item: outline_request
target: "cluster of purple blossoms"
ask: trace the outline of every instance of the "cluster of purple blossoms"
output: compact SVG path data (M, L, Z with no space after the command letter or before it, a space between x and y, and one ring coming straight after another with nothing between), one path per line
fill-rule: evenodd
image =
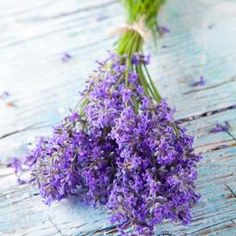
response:
M90 127L88 131L84 121L75 111L71 115L65 118L62 124L54 128L53 137L41 139L38 143L36 147L25 159L32 159L36 160L31 172L31 182L37 186L46 204L50 204L54 200L60 200L72 195L79 195L81 199L92 202L94 204L98 203L105 204L111 190L111 186L116 170L113 161L116 157L115 149L117 145L107 134L107 131L94 127Z
M112 213L112 222L118 224L121 233L125 235L153 235L154 226L165 220L179 221L185 224L189 224L191 219L190 208L199 200L199 194L195 192L195 181L197 177L196 166L201 157L193 153L193 138L186 134L186 130L180 127L174 122L173 113L164 100L157 102L147 93L147 82L140 71L141 67L149 63L149 57L135 53L130 61L132 66L127 67L127 58L111 53L105 61L99 63L98 68L91 77L86 89L82 92L83 102L81 114L74 112L64 119L63 123L55 128L52 137L41 139L35 149L26 157L32 170L31 182L37 186L46 203L73 195L77 195L93 204L104 204ZM132 225L133 231L129 234L126 230Z
M111 134L118 144L118 149L119 157L117 160L118 169L111 194L109 199L108 206L114 213L112 218L114 222L118 221L124 223L121 225L134 225L138 235L152 235L153 230L155 225L167 219L175 222L179 220L184 224L190 223L191 218L190 209L200 197L194 190L194 182L197 178L196 165L200 157L192 153L193 138L187 135L184 129L178 128L178 135L174 132L172 115L164 100L161 103L153 107L145 107L140 114L135 114L133 109L128 108L123 111L114 128Z

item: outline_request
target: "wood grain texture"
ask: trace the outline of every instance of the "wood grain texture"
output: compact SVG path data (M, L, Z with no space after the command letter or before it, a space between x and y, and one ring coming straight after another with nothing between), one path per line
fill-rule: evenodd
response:
M124 20L124 13L118 1L114 0L42 0L38 1L26 0L9 0L0 2L0 92L9 91L10 97L0 102L0 236L45 236L62 235L66 236L85 235L117 235L114 226L110 225L106 209L96 209L85 207L75 199L65 200L53 204L50 208L44 205L36 190L26 185L18 186L13 172L5 167L7 160L13 156L19 156L26 152L37 136L50 135L52 126L58 123L68 112L69 108L74 106L78 97L78 93L83 87L88 75L95 66L95 60L106 55L106 50L111 48L116 38L108 35L109 30L120 25ZM191 235L217 235L232 236L236 235L236 142L226 133L209 134L210 129L218 122L230 121L231 127L231 135L236 136L236 27L236 0L169 0L163 8L160 17L160 23L170 28L170 33L160 37L156 51L150 44L146 47L153 57L150 70L162 94L177 111L176 115L196 138L195 143L196 150L203 153L204 158L199 165L198 189L202 196L202 200L193 210L193 223L188 227L166 223L157 227L155 235L172 235L176 236ZM190 86L202 76L206 79L206 85L195 87ZM61 61L65 52L71 53L72 58L66 62Z

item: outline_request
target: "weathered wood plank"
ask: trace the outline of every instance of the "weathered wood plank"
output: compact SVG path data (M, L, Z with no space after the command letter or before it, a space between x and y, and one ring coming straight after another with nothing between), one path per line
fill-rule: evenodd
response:
M119 26L124 20L123 10L117 1L110 0L94 1L62 0L54 1L46 0L36 1L24 0L20 1L10 0L0 4L0 65L0 92L9 91L12 95L6 100L0 100L0 235L103 235L102 229L115 235L115 231L108 221L108 216L105 210L83 206L74 199L55 203L49 208L43 204L36 190L29 186L17 186L12 170L6 169L5 164L9 157L22 155L28 148L26 143L33 142L36 136L50 134L50 127L58 122L68 111L69 107L73 107L88 75L94 68L94 61L106 54L106 49L111 48L115 38L108 35L109 28ZM160 16L161 24L169 27L171 32L160 38L156 52L149 46L148 50L153 52L152 74L163 95L177 110L176 118L186 118L184 124L196 138L195 146L197 150L203 152L204 158L199 166L198 188L202 196L202 200L193 210L193 224L187 227L167 223L157 227L157 236L167 231L173 235L236 235L236 206L235 202L236 182L235 172L236 166L236 150L235 141L226 133L209 134L210 129L218 122L229 121L232 127L231 133L236 137L236 111L233 107L236 103L236 68L234 64L236 53L234 45L236 38L236 2L232 0L193 1L181 0L168 1ZM206 77L206 85L197 87L190 86L202 76ZM62 55L68 51L72 56L71 60L62 63ZM14 102L16 107L7 107L6 102ZM213 115L208 113L214 111Z

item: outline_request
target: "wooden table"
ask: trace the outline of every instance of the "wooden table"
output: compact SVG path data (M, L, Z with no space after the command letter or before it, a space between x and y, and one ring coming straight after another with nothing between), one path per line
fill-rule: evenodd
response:
M109 36L109 30L120 25L125 21L123 9L117 0L42 0L38 1L26 0L8 0L0 2L0 93L9 92L10 96L1 96L0 105L0 235L44 236L63 235L103 235L108 232L112 235L116 235L114 227L110 225L105 210L85 207L74 199L54 203L50 208L44 205L36 190L27 185L18 185L12 170L5 167L8 159L13 156L21 156L29 149L37 136L47 135L51 134L51 127L59 122L68 112L69 108L74 106L89 74L95 67L95 60L106 55L106 50L111 49L116 37ZM199 165L199 177L197 186L203 200L193 209L193 223L187 227L166 223L157 227L156 235L213 235L232 236L236 235L236 141L226 132L216 133L208 133L217 123L230 122L232 135L236 136L236 0L168 0L160 15L160 24L168 27L171 31L158 39L156 51L149 42L148 50L154 58L150 67L152 75L162 94L172 106L176 107L176 119L183 119L183 123L196 138L195 143L196 150L203 153L204 158ZM203 86L191 86L203 75L207 83ZM64 53L69 53L72 57L63 61Z

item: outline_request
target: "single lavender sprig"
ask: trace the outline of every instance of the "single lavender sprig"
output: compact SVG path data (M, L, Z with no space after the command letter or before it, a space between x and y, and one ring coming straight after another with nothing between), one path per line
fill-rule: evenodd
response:
M195 87L200 86L204 86L206 83L205 78L202 76L200 76L199 80L191 84L193 85L190 86Z
M222 124L218 123L210 130L210 133L227 132L228 132L230 128L230 125L228 121L226 121Z

